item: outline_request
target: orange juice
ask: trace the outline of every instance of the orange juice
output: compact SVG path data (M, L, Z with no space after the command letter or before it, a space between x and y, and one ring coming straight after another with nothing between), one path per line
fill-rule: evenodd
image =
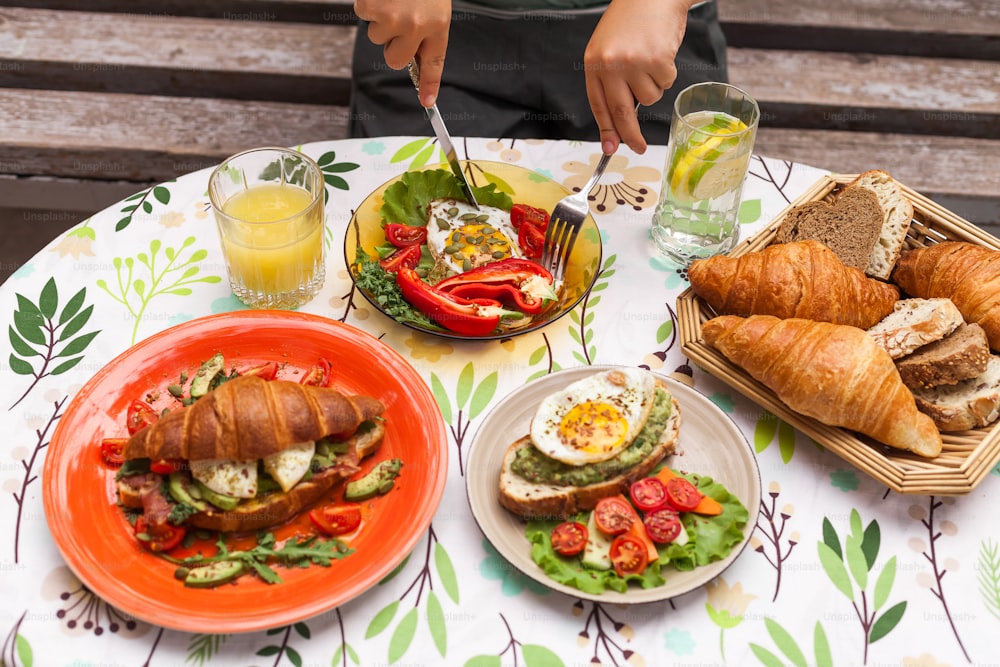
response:
M222 244L231 280L239 297L245 297L240 292L273 296L276 301L266 304L273 307L288 307L304 303L294 295L300 292L316 293L312 285L323 282L323 206L322 193L317 202L307 189L286 183L262 183L238 191L222 204L222 213L229 219L222 228Z

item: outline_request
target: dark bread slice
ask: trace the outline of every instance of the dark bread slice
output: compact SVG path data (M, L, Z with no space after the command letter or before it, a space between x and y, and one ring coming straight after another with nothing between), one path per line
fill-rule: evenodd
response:
M940 431L949 432L971 429L987 426L1000 418L1000 356L991 355L988 361L986 371L980 375L953 385L914 390L913 393L918 409L930 416Z
M831 204L823 201L811 202L794 207L786 215L777 231L776 242L783 243L805 240L819 241L831 249L845 265L866 271L882 228L883 214L877 195L865 188L847 188Z
M980 375L985 372L990 355L989 345L985 332L977 323L961 324L956 330L944 338L921 347L911 354L896 361L896 366L904 383L911 389L921 389L944 385L951 385Z
M529 436L525 436L510 445L504 457L499 480L499 502L506 509L525 519L565 518L581 511L592 509L601 498L627 492L633 481L649 474L665 457L674 452L681 422L680 407L675 398L671 396L672 411L664 430L657 444L648 456L626 472L602 482L583 486L567 486L533 483L522 478L510 469L518 450L525 447L533 447Z

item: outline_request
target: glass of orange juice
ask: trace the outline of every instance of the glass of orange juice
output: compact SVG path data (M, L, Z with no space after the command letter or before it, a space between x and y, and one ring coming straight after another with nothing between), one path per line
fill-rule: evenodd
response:
M217 167L210 176L208 192L213 207L232 292L251 308L286 309L302 306L320 291L325 278L324 231L324 181L322 172L314 160L296 150L276 147L267 147L249 150L230 157Z

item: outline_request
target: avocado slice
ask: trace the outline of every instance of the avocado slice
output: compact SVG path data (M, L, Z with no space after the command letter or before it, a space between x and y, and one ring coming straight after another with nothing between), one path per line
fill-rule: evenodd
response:
M223 353L217 353L209 359L202 363L195 375L192 379L189 391L191 398L199 398L205 395L209 391L212 382L215 377L224 371L225 363Z
M229 582L244 574L247 570L247 566L241 561L223 560L190 569L184 579L184 584L189 587L202 588L208 588L218 586Z
M350 501L359 501L364 500L387 493L393 488L395 479L399 474L403 464L401 459L396 458L383 461L377 464L371 471L361 478L351 481L346 485L344 499Z
M198 491L204 500L221 509L227 511L235 509L240 502L240 498L219 493L214 491L198 480L194 480Z
M168 489L172 498L178 503L193 507L201 512L205 511L209 508L205 503L193 496L191 492L192 479L184 471L176 471L169 474Z

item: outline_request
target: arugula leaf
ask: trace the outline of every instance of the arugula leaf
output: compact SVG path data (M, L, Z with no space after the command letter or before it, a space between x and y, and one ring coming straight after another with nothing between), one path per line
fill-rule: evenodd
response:
M383 202L380 212L383 224L390 222L402 223L413 226L425 226L427 222L427 210L431 200L447 198L465 200L458 178L448 170L425 170L405 172L398 181L389 186L383 194ZM509 211L514 201L505 193L497 191L494 183L484 186L472 188L479 205L493 206Z
M373 297L385 313L400 323L412 323L427 329L442 330L444 329L432 321L423 313L416 309L405 300L393 274L385 271L376 260L370 257L359 246L355 268L355 280L357 287Z

